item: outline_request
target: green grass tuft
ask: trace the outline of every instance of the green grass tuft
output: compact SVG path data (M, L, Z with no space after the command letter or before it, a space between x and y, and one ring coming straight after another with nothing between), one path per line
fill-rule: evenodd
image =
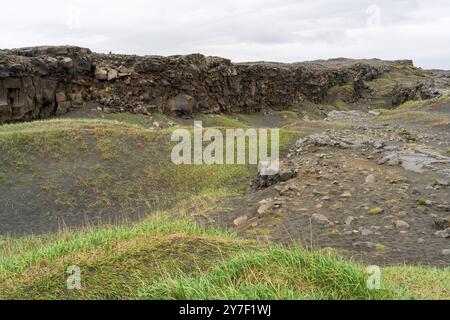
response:
M446 297L450 277L450 268L442 269L411 267L390 267L381 270L382 281L380 290L369 290L367 284L369 275L363 266L340 258L329 252L310 252L298 247L286 248L239 239L230 234L211 229L205 229L185 220L173 220L166 211L137 224L100 228L49 236L32 237L20 239L5 239L0 242L0 299L253 299L429 299ZM82 290L68 290L66 286L67 268L73 264L81 268ZM204 210L201 205L195 210Z

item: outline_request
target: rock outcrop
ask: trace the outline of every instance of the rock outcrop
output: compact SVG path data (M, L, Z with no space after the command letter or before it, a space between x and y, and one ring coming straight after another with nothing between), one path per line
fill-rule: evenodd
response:
M304 100L321 103L330 87L351 83L356 88L364 90L364 80L370 80L389 70L394 65L402 62L385 62L378 60L358 60L338 59L323 61L288 64L259 62L234 64L229 60L217 57L206 57L200 54L167 57L102 54L93 53L88 49L76 47L65 46L61 47L36 47L0 51L0 122L45 118L77 108L83 107L89 100L99 103L104 112L128 112L150 114L155 111L182 116L200 112L204 113L225 112L257 112L267 108L284 109Z
M429 99L437 97L443 93L441 91L435 88L433 81L427 81L425 82L419 82L412 84L407 85L397 84L394 88L392 92L392 105L397 106L406 102L410 100L418 100Z
M0 121L23 120L46 118L58 112L64 112L75 107L82 107L89 96L88 90L91 77L91 50L74 47L34 47L0 52Z

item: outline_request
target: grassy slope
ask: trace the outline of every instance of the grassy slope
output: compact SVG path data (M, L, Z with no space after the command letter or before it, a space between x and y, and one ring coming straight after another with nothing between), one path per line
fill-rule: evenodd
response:
M382 75L371 81L367 81L367 85L374 90L374 94L373 98L371 102L373 108L391 108L391 93L394 88L398 83L407 84L414 83L412 82L425 80L430 77L429 72L410 66L399 65L394 67L391 71Z
M168 202L178 203L172 210L155 213L139 223L100 227L51 235L31 236L19 238L0 238L0 298L65 299L161 299L259 298L272 299L340 299L405 298L448 298L450 270L426 268L396 267L383 270L383 291L371 291L366 288L367 274L362 266L341 260L327 253L308 253L299 248L285 248L242 240L223 232L203 229L189 222L189 216L196 215L220 205L220 198L242 191L242 186L254 169L243 166L199 166L195 168L168 168L163 156L151 174L140 178L141 170L154 165L154 159L158 159L155 149L167 150L171 145L161 142L168 136L167 131L150 131L138 126L118 122L90 120L47 121L4 126L0 128L1 165L5 179L1 184L13 186L15 175L37 172L45 179L52 168L44 165L63 163L81 154L95 155L92 166L104 174L108 172L113 180L101 181L101 174L96 175L94 170L91 177L95 184L103 184L88 190L96 196L111 201L123 195L130 205L153 196L158 189ZM78 265L82 272L82 291L66 290L67 266ZM121 185L116 193L110 191L126 179L110 171L124 166L133 179L125 189ZM282 136L282 147L287 147L297 133L285 132ZM77 194L74 203L76 210L85 208L86 199ZM61 176L52 176L51 182L56 184L68 169L60 166ZM148 188L148 193L142 192L148 184L155 181L159 181L155 189ZM178 188L173 197L166 194L171 188ZM60 199L60 194L54 193L49 200ZM104 207L106 202L99 202L98 209ZM140 148L143 153L136 153L136 147ZM80 190L91 186L82 184Z
M299 248L285 248L238 239L232 235L213 230L204 229L182 219L177 220L169 219L171 213L163 212L135 225L107 227L44 237L33 237L4 241L0 245L0 298L30 299L371 299L448 298L450 270L412 267L390 267L382 270L382 290L372 291L366 288L367 274L362 266L342 260L329 253L321 252L307 252ZM80 266L82 274L82 291L66 290L67 268L72 265ZM206 210L218 197L209 196L200 201L195 199L197 213Z
M3 212L15 212L19 214L32 210L35 214L45 214L50 213L49 220L60 220L65 224L79 220L86 216L95 221L110 222L134 219L144 216L150 211L169 209L181 200L213 190L230 194L244 191L250 178L256 171L256 166L252 165L189 165L175 166L170 159L171 150L175 143L170 141L172 128L160 130L149 130L135 124L106 120L55 120L0 126L0 219ZM300 133L283 130L280 136L281 148L285 149Z
M395 120L424 123L438 127L439 126L450 124L450 119L447 113L439 112L439 109L450 104L450 95L444 95L435 99L408 101L392 110L380 110L382 113L379 119L383 121L391 121Z

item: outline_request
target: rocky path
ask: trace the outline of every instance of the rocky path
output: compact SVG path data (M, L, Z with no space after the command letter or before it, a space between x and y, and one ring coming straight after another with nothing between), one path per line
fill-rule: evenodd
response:
M450 266L450 158L446 152L450 147L450 132L437 132L421 125L419 130L400 122L383 122L378 120L376 114L351 111L347 112L332 112L325 121L329 123L339 123L340 127L330 125L324 132L322 126L315 132L308 123L310 135L297 141L283 162L283 170L295 174L293 179L271 185L271 180L264 177L256 177L252 183L255 191L242 198L231 199L223 205L228 208L211 216L209 222L235 231L241 236L286 244L297 243L309 248L327 248L367 263L386 264L406 263Z

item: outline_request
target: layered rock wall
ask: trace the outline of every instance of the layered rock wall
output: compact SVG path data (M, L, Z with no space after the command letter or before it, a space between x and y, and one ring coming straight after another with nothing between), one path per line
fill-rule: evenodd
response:
M64 112L73 107L82 107L89 97L86 89L91 81L91 52L87 49L71 47L37 47L14 50L0 51L0 121L27 120L51 117L58 112Z
M355 87L361 86L361 81L372 79L389 70L393 63L376 60L367 60L357 61L341 59L310 63L283 64L262 62L234 64L229 60L217 57L208 57L198 54L165 57L155 56L110 55L92 53L89 49L65 46L66 47L37 47L0 51L0 121L26 120L44 118L85 106L86 102L93 101L99 103L104 112L130 112L148 114L157 111L170 114L185 115L201 112L205 113L218 112L257 112L268 108L285 109L305 99L317 103L322 101L331 86L353 83Z

